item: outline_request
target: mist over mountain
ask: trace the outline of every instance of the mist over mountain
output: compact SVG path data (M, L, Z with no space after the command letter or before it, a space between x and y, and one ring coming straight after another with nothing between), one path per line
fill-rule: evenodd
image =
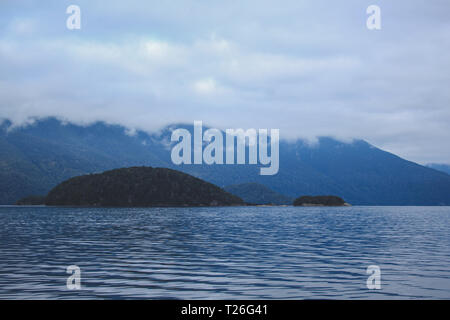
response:
M448 164L442 164L430 163L432 164L427 164L426 166L433 169L446 173L450 175L450 165Z
M290 197L331 194L339 196L352 204L377 205L450 205L450 176L442 172L411 162L379 149L362 140L356 140L351 143L345 143L323 136L316 145L310 145L301 140L293 142L280 140L280 168L278 174L271 176L259 176L260 165L173 165L170 156L171 149L170 136L172 129L181 127L181 125L172 125L157 133L151 134L138 131L130 133L123 127L99 122L88 126L80 126L50 118L38 121L29 126L8 130L9 122L4 122L0 127L0 204L11 204L19 199L29 195L44 195L59 183L69 178L83 174L101 172L117 168L136 166L166 167L182 171L222 187L232 185L253 182L262 184L280 194ZM192 131L192 126L183 125L188 130Z

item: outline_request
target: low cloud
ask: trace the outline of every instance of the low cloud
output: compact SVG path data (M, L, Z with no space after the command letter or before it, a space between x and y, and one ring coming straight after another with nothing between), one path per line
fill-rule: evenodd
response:
M382 31L370 31L365 28L366 8L372 3L361 1L344 1L331 4L327 1L285 1L282 6L274 0L237 2L219 1L204 3L197 1L180 1L176 4L136 1L106 3L98 1L77 1L82 11L82 30L70 31L65 28L65 9L71 2L65 1L49 4L38 1L3 1L0 6L0 118L8 118L20 125L33 117L56 116L66 120L84 124L99 120L121 124L133 129L156 130L167 124L200 120L209 125L221 128L279 128L282 138L309 138L326 135L342 139L361 138L404 157L419 162L450 162L450 151L447 146L450 138L450 57L445 53L450 51L450 8L445 0L426 3L419 1L377 1L382 10Z

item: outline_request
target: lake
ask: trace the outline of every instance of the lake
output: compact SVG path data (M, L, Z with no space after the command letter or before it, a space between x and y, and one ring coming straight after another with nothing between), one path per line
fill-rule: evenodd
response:
M403 299L422 298L450 299L450 207L344 207L332 208L270 207L194 208L70 208L1 206L0 211L0 299L120 299L124 298L167 299ZM69 290L65 284L69 275L66 270L69 265L77 265L81 271L81 290ZM366 284L368 276L366 270L369 265L379 266L381 273L381 289L369 290Z

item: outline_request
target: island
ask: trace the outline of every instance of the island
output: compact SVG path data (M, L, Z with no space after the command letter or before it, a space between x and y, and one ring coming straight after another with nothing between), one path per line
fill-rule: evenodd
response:
M140 167L132 167L112 170L97 174L91 174L74 177L59 184L49 192L45 200L45 206L72 206L95 207L188 207L211 206L236 206L245 205L244 201L240 198L225 191L217 186L185 173L175 170L164 168Z
M325 196L302 196L295 199L293 205L296 206L351 206L351 205L347 203L341 198L337 196L327 195Z

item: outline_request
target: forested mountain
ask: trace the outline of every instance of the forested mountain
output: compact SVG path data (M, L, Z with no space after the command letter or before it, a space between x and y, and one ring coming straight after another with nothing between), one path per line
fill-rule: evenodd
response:
M0 129L0 204L11 204L28 195L44 195L57 184L71 177L125 167L138 166L164 167L180 170L222 187L226 186L253 182L261 184L280 194L290 197L297 197L303 195L337 195L352 204L381 205L450 205L450 175L406 160L379 149L362 140L356 140L351 143L344 143L328 137L320 138L316 145L310 145L301 140L291 142L280 140L280 168L278 174L271 176L260 176L259 165L173 165L170 156L171 147L170 136L172 129L181 127L178 125L169 126L160 132L152 134L141 132L128 133L124 127L99 123L87 126L80 126L50 118L25 127L10 129L8 121L3 123ZM192 133L192 126L185 126Z

